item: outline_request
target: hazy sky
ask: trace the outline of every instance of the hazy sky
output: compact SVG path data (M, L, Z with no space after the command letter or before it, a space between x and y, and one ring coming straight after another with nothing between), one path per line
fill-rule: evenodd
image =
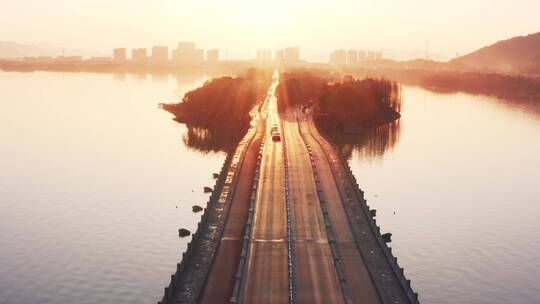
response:
M107 54L112 47L148 47L159 44L173 46L179 41L192 40L204 48L219 47L224 58L254 57L254 49L261 47L278 48L285 46L301 46L301 56L306 59L327 61L329 50L338 48L425 50L427 40L431 52L452 55L468 52L501 39L540 31L540 0L409 0L303 1L281 0L273 1L251 0L155 0L149 1L127 0L89 1L67 0L1 0L0 19L0 41L11 41L30 44L45 43L70 48L97 50Z

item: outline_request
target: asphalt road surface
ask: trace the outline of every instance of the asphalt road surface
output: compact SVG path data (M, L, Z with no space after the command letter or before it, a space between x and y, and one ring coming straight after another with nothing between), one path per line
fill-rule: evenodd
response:
M240 177L221 240L206 280L200 303L228 303L231 298L234 282L239 282L239 301L243 303L289 303L291 299L296 303L367 303L371 304L384 303L408 303L402 289L391 276L373 279L371 273L390 274L387 262L382 258L372 233L366 225L359 225L360 213L354 213L351 206L358 203L351 195L351 182L339 159L337 152L318 132L310 116L294 109L279 115L276 109L275 89L279 80L276 75L274 82L264 103L261 112L257 114L257 135L247 149L245 161L240 167ZM257 187L252 224L246 225L250 195L254 185ZM246 226L251 235L244 248L247 252L245 267L238 267ZM261 142L262 150L259 179L254 181L254 169ZM276 128L282 140L272 140ZM289 205L286 200L286 190L289 194ZM290 181L286 185L286 174Z

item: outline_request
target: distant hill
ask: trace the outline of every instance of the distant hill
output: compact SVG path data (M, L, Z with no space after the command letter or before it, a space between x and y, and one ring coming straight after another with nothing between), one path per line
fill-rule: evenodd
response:
M451 60L450 63L453 67L467 69L484 70L500 72L508 72L534 74L540 74L540 32L525 36L515 37L507 40L501 41L489 46L480 49L472 53Z
M86 57L97 56L103 56L101 53L92 51L82 50L65 49L61 47L46 45L45 44L35 45L21 44L13 42L5 41L0 41L0 58L19 58L26 57L49 56L59 56L63 54L66 56L79 55Z

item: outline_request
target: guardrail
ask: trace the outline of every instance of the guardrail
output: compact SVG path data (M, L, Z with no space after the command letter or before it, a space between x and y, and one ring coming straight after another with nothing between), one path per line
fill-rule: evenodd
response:
M288 261L289 291L289 303L294 304L296 296L295 293L295 272L294 257L293 234L292 216L291 205L290 187L289 172L289 163L288 154L286 146L286 140L285 136L282 136L283 148L284 169L285 175L285 201L286 205L287 227L287 247L288 255L287 253Z
M304 143L307 148L314 176L318 196L320 205L323 215L327 236L337 275L340 282L340 287L341 287L345 303L353 303L350 294L345 273L343 269L341 254L336 242L328 212L328 209L320 181L318 171L313 154L311 146L307 142L300 129L299 123L297 123L299 133Z
M326 153L321 140L317 138L319 136L337 152L336 153L344 168L349 179L354 186L354 191L365 217L368 221L371 230L375 236L376 241L397 279L400 285L403 289L410 303L417 304L419 303L418 294L412 288L410 280L406 279L404 272L404 269L399 266L397 258L393 255L392 250L387 244L382 237L379 226L377 226L376 221L372 212L364 197L364 192L361 190L349 164L343 157L333 142L325 138L326 137L318 132L315 133L311 131L311 122L308 122L308 126L313 137L319 144L325 153ZM335 168L335 164L330 162L332 171L335 177L337 168Z
M182 260L177 265L175 273L171 275L171 280L168 286L164 288L164 295L162 299L158 304L169 304L177 302L196 302L199 296L206 277L210 265L194 265L194 259L200 258L200 255L207 255L210 260L213 260L219 241L221 237L231 201L234 196L235 187L238 180L238 171L237 169L243 160L248 147L254 137L256 130L252 127L248 131L244 137L240 142L234 153L228 154L222 166L219 177L214 186L213 191L210 197L199 222L196 230L182 255ZM189 266L198 266L193 272L188 274ZM195 279L186 277L200 275L204 273L202 278ZM203 246L209 250L204 251L199 249ZM209 230L217 230L218 234L214 234ZM225 214L225 217L221 217L216 214ZM214 236L205 238L209 233ZM187 280L191 284L186 284ZM210 246L214 248L208 248Z
M229 303L241 303L243 287L245 283L244 277L247 270L247 261L249 256L253 232L253 226L256 204L258 187L260 176L260 170L262 158L264 143L266 140L266 131L259 150L259 152L255 169L254 181L250 198L250 204L248 212L248 216L240 259L237 272L235 276L235 283L233 289L233 293Z

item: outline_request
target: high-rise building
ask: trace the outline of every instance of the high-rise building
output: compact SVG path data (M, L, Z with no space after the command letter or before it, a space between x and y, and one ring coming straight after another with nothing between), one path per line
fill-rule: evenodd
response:
M166 46L154 46L153 48L152 46L152 51L151 58L152 62L157 63L165 63L167 62L169 58L168 51L168 47Z
M116 61L124 61L127 59L126 54L126 49L124 48L115 48L113 51L113 60Z
M137 49L132 49L132 55L131 57L132 61L139 62L146 62L148 58L147 57L147 52L146 48L139 48Z
M272 59L272 50L268 49L264 51L266 52L265 53L264 56L265 60L271 61Z
M375 59L377 60L381 60L383 56L382 52L378 51L379 52L375 52Z
M284 50L280 49L281 50L275 50L274 55L274 60L277 62L283 62L284 60Z
M347 62L347 52L343 49L339 49L334 51L333 51L330 56L330 63L338 65L345 65Z
M284 61L287 62L296 62L300 61L300 48L298 47L286 47L284 50Z
M368 61L375 60L376 56L376 53L372 51L369 51L367 54L367 59Z
M366 61L366 52L361 50L359 50L358 53L358 62L362 62Z
M193 53L192 62L196 63L200 63L204 61L204 50L202 49L194 49Z
M219 61L219 50L217 49L210 49L206 51L206 61L209 62L215 62Z
M260 61L270 61L272 58L272 51L269 49L258 49L256 53L256 59Z
M349 49L347 52L347 64L350 65L354 65L358 64L358 53L357 51L353 49Z
M183 41L185 42L179 42L177 45L177 50L182 51L189 51L194 50L196 46L195 43L196 42L189 42Z
M172 59L174 63L179 64L187 64L200 63L204 61L204 50L195 48L195 42L179 42L176 49L172 51Z

